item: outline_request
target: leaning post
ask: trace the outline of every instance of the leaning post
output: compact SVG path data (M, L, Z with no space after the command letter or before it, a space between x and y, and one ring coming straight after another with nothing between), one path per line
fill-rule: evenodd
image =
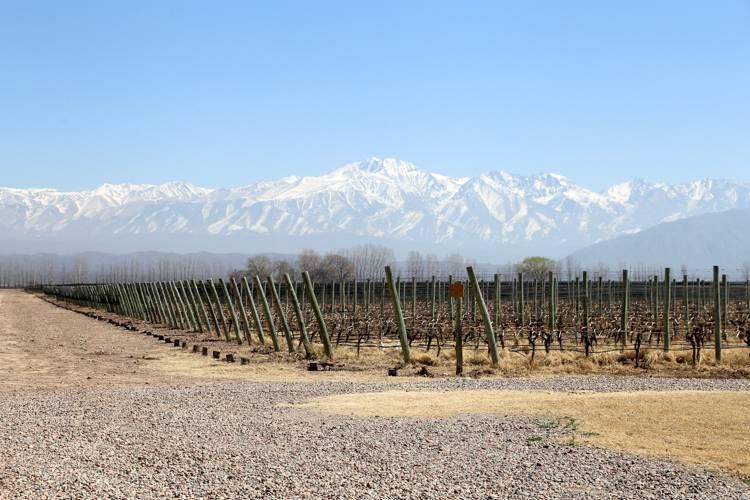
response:
M392 272L390 266L385 266L386 279L390 292L394 310L396 315L399 328L399 337L401 345L402 356L405 363L410 363L411 359L410 348L407 336L406 326L405 324L398 291L393 280Z
M482 318L484 322L486 334L486 339L488 343L491 360L493 366L498 366L499 360L496 344L496 340L493 325L477 280L472 266L468 266L466 269L470 282L472 288L474 299L478 304Z

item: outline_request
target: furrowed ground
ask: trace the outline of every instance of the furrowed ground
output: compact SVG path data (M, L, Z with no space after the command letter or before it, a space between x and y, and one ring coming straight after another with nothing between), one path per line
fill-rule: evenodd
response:
M394 498L540 498L664 497L685 498L750 498L750 487L744 482L750 475L750 383L744 378L651 377L604 374L505 377L502 371L480 378L420 378L405 368L401 377L387 377L381 366L360 364L357 371L309 372L299 358L263 351L247 352L250 364L228 363L168 345L148 336L81 315L17 290L0 293L0 498L75 497L79 498L174 497L359 498L363 496ZM229 345L203 338L200 343L227 352ZM449 371L449 365L432 364L433 372Z

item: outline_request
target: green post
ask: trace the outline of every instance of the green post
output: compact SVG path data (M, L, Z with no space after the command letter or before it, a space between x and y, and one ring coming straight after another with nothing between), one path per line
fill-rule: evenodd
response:
M311 357L314 353L306 328L303 313L297 296L295 283L293 284L288 273L284 275L285 281L291 297L293 307L300 331L300 334L307 357Z
M589 320L590 305L589 300L589 280L587 271L583 271L582 275L583 287L583 323L585 347L585 355L588 357L590 353L591 339L590 337Z
M216 308L217 312L217 316L221 319L221 324L224 334L226 340L230 342L230 336L228 327L221 302L216 288L213 280L209 280L210 287L213 298Z
M722 274L722 291L723 295L722 300L722 325L725 326L729 318L728 310L729 292L728 282L726 274Z
M524 284L524 275L521 271L518 275L518 286L519 310L520 322L521 326L525 325L525 307Z
M283 310L279 295L274 281L271 275L268 279L269 288L272 290L272 298L276 306L278 316L280 317L284 331L286 340L288 345L288 349L290 353L295 352L293 337L287 320Z
M207 284L208 280L200 282L204 292L213 323L217 337L221 337L221 330L219 320L215 310L209 289Z
M323 341L325 354L328 359L333 359L333 350L326 325L315 295L313 285L308 272L304 270L303 276L305 291L312 308L318 324L322 341Z
M664 272L664 293L663 328L664 332L663 343L663 348L664 352L668 352L670 349L671 340L670 335L670 303L672 298L671 287L672 282L671 275L671 269L667 267Z
M501 284L499 272L494 274L495 296L495 306L494 311L495 321L495 325L499 327L500 321L501 294Z
M551 334L554 334L554 330L556 323L555 319L554 296L554 276L553 271L549 271L548 274L549 291L548 314L548 327Z
M258 275L255 275L254 280L260 299L263 310L266 317L273 346L275 351L280 351L280 346L271 311L263 289L263 286Z
M407 336L406 326L404 321L399 294L393 279L391 268L390 266L385 266L385 273L387 282L391 296L394 312L396 315L399 328L399 337L401 345L402 356L405 363L410 363L411 361L410 348Z
M685 327L686 335L690 334L689 333L690 323L689 300L689 286L688 275L684 273L683 278L683 293L684 311L685 315L684 317L685 323Z
M223 279L218 279L230 310L231 315L235 333L236 340L238 344L242 344L242 335L240 330L240 326L239 319L236 312L233 301L230 295L227 285Z
M716 363L721 363L721 346L722 332L721 297L721 288L719 270L719 266L714 266L713 269L714 318L714 323L715 357Z
M461 297L457 297L457 302L458 306L455 317L454 338L455 344L456 366L456 375L458 376L462 375L463 369L463 335L462 326Z
M621 319L622 343L622 349L624 350L628 333L629 333L629 309L630 289L630 285L628 273L628 270L624 269L622 271L623 294L622 301Z
M486 339L488 343L491 360L493 366L497 366L499 362L499 359L497 351L495 334L491 320L476 277L472 266L468 266L466 269L472 289L474 298L478 304L482 318L484 322L486 333Z
M243 328L245 332L245 338L250 345L251 339L251 329L247 312L242 299L242 295L237 282L233 276L230 281L231 283L231 294L236 297L237 304L240 312L240 317L242 321Z
M434 322L435 318L435 313L436 291L435 289L436 285L436 279L434 275L432 275L431 280L431 288L430 286L431 294L431 318Z
M255 303L250 285L248 281L246 276L243 276L242 283L246 294L248 298L248 303L251 309L251 314L258 333L258 338L261 345L265 344L265 339L262 322Z

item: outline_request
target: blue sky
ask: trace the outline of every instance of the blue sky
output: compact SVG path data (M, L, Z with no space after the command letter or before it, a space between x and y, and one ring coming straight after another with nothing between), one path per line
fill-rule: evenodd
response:
M672 182L711 176L750 181L750 0L448 2L431 1L251 2L130 1L126 2L0 0L0 186L85 189L107 182L160 182L182 180L208 186L232 186L291 174L316 175L350 161L376 156L398 157L448 175L470 175L497 169L526 174L552 170L594 188L635 177Z

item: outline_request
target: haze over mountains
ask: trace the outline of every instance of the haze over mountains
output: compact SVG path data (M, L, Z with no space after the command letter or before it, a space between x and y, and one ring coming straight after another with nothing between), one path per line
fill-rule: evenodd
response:
M50 189L0 189L0 249L1 253L72 252L88 251L127 252L150 250L188 252L295 253L306 247L328 250L369 242L384 244L400 254L412 249L444 255L457 251L480 261L504 263L535 253L559 259L584 247L622 235L636 233L657 224L693 216L750 207L750 185L727 180L707 179L673 185L633 180L596 192L554 173L523 177L496 170L474 177L454 178L426 171L402 160L373 158L341 167L317 177L290 177L227 189L212 189L176 182L160 185L105 185L92 191L60 192ZM600 246L601 262L610 260ZM652 255L655 261L665 261L658 255ZM621 254L611 258L615 265Z

